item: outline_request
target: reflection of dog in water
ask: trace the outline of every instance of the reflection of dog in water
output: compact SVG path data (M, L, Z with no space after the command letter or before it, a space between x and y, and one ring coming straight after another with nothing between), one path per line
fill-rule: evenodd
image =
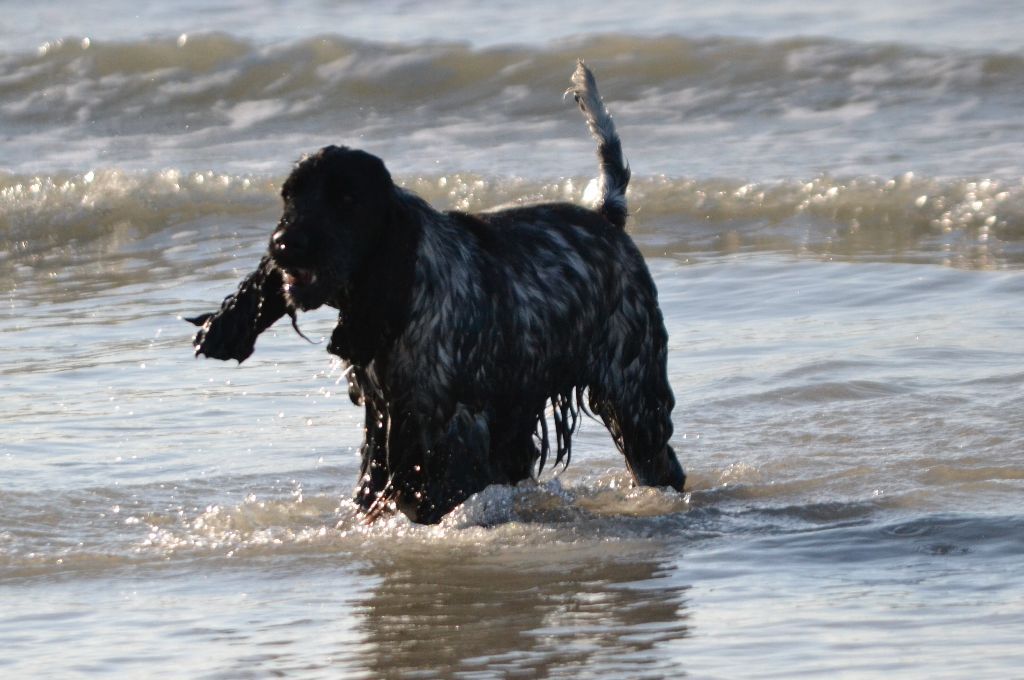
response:
M682 489L686 477L671 447L673 395L666 376L666 333L652 278L639 251L624 230L629 170L623 160L620 141L591 74L581 60L572 78L574 95L599 146L601 197L596 211L567 203L552 203L477 213L439 212L416 195L395 186L381 159L359 150L329 146L298 162L282 187L283 215L270 239L269 253L216 312L189 319L201 327L193 341L197 355L242 361L252 353L257 336L284 315L328 305L340 311L328 350L349 364L349 394L366 412L361 474L355 501L373 518L395 506L416 522L434 523L468 497L493 483L516 483L542 468L553 445L557 462L569 462L572 437L585 404L605 422L637 483ZM554 443L544 414L552 404Z

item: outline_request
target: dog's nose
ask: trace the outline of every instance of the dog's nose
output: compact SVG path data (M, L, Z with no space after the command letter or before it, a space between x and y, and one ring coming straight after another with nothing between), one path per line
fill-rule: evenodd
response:
M299 230L281 228L277 230L272 234L271 241L271 249L275 255L297 256L304 255L308 249L308 238Z

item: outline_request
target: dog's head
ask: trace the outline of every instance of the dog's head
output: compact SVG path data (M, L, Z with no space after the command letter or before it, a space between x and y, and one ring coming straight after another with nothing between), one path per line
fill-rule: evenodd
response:
M395 190L391 176L380 159L365 152L345 147L328 146L300 161L284 183L281 193L284 205L280 222L270 238L269 253L275 265L281 270L286 301L293 308L305 310L314 309L326 303L352 282L383 239L391 214Z

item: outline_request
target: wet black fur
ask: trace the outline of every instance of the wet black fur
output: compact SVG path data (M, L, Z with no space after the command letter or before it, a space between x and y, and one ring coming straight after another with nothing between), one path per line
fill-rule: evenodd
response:
M330 146L299 162L283 186L284 215L271 238L269 253L217 311L191 320L201 326L193 342L197 354L243 362L252 352L257 336L282 316L327 304L340 312L327 350L349 364L349 396L365 409L365 438L356 500L373 518L392 503L416 522L434 523L471 495L494 483L514 484L542 468L551 447L545 410L553 406L556 461L569 462L571 440L583 402L604 421L638 483L682 489L686 477L671 448L673 396L666 375L666 334L653 282L641 255L624 230L600 213L569 203L553 203L475 214L436 211L420 198L395 186L381 160L360 150Z

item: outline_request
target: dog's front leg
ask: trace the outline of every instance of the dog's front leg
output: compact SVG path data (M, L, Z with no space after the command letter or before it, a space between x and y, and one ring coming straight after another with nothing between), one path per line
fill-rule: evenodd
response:
M454 413L443 427L438 428L419 418L408 416L394 419L388 443L388 466L391 472L390 483L392 499L398 508L414 522L433 525L469 497L485 488L494 481L489 459L490 447L490 433L486 418L482 414L473 412L463 404L457 404Z
M243 279L236 292L226 297L218 311L185 319L200 328L192 339L195 353L222 360L235 359L240 363L252 354L257 337L287 312L283 291L281 273L272 263L269 256L264 256L256 270Z
M380 409L374 401L367 399L365 405L366 412L365 423L365 438L360 450L361 458L361 467L359 483L356 490L354 501L366 512L386 494L389 476L387 436L390 424L387 409Z

